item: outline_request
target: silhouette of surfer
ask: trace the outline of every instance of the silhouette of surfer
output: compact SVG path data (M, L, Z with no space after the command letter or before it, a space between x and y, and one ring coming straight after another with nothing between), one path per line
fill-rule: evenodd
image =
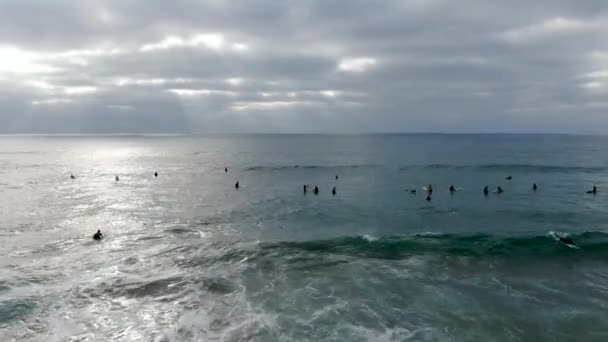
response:
M118 182L120 180L118 176L115 176L115 181Z
M307 187L307 185L303 185L303 193L306 194L307 192L308 185Z
M504 192L502 188L499 186L498 186L496 190L497 194L498 192L499 194Z
M99 229L93 236L94 241L95 240L99 240L98 241L104 238L104 236Z
M155 172L154 175L156 177L158 177L158 172Z
M235 188L238 189L239 189L240 185L238 180L235 184Z
M449 189L450 192L452 193L456 191L455 187L452 185L451 185Z
M315 186L314 190L313 191L314 194L317 195L318 195L319 191L318 186Z
M533 183L533 191L536 191L537 189L538 188L536 183Z
M592 190L587 191L587 194L594 194L594 196L597 192L597 187L595 186L593 186Z
M568 245L572 245L576 246L576 245L573 239L569 237L561 237L560 235L559 240L563 243Z
M76 178L72 173L70 176L71 179L75 179Z
M485 196L487 196L489 192L488 190L488 186L485 186L483 190Z
M336 187L333 187L332 191L332 195L334 195L335 197L336 193Z

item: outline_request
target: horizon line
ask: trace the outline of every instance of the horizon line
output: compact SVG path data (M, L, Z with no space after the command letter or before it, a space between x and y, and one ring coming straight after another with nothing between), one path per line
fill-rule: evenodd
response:
M557 135L580 136L606 136L606 133L584 133L562 132L354 132L350 133L338 132L327 133L323 132L312 133L308 132L228 132L206 133L156 133L132 132L130 133L0 133L0 137L13 136L107 136L235 136L268 135L299 135L322 136L354 136L377 135Z

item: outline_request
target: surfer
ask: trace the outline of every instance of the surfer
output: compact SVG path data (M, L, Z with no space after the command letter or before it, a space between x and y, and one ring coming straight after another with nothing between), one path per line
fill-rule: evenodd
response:
M158 177L158 172L155 172L154 175L156 177Z
M427 194L426 201L431 201L431 197L432 196L428 195Z
M238 180L235 184L235 188L238 189L239 189L240 185L239 186L239 182Z
M335 175L335 180L338 180L339 178L339 176L337 175Z
M564 237L560 236L559 239L562 243L569 245L571 245L576 246L576 245L573 239L569 237Z
M533 183L533 188L532 186L534 192L535 191L537 190L537 184L535 183Z
M503 189L499 186L498 185L496 192L500 194L501 193L503 193Z
M303 193L306 194L307 192L307 188L308 186L307 185L303 185Z
M412 194L416 194L416 189L412 189L408 191L411 193Z
M485 196L487 196L489 191L488 190L488 186L485 186L483 190Z
M334 195L335 197L336 193L336 187L333 187L332 191L332 195Z
M452 193L456 191L455 187L452 185L451 185L449 189L450 192Z
M512 176L508 176L504 179L508 180L512 180Z
M225 172L226 174L228 172L228 168L226 166L224 170Z
M429 184L426 190L428 194L432 194L433 190L432 188L432 184Z
M313 191L315 195L318 195L319 191L318 186L315 186L314 190Z
M597 190L596 186L593 186L593 189L588 191L587 190L587 194L594 194L594 196L597 192Z
M119 181L119 177L117 176L115 176L115 181L118 182Z
M100 240L104 238L104 236L99 229L93 236L93 239L96 240Z
M75 177L72 173L70 176L71 179L75 179Z

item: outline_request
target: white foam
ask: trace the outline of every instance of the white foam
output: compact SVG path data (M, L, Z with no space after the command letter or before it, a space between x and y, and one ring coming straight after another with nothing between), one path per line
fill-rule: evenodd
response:
M369 242L377 241L379 239L377 238L367 234L366 234L362 236L362 238Z

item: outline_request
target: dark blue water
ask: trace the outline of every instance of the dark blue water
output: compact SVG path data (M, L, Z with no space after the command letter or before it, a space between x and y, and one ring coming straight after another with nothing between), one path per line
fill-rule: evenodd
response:
M608 137L547 135L374 135L336 136L296 135L255 135L251 136L120 136L0 137L0 341L115 341L252 340L395 341L412 340L445 341L607 340L608 270L607 205ZM107 238L98 244L90 238L100 228ZM432 200L427 202L422 186L433 184ZM574 244L562 244L560 237L573 239ZM492 192L499 185L505 190L501 195ZM596 184L598 194L585 194ZM491 190L487 197L481 192L486 185ZM303 194L302 185L310 185L308 194ZM460 190L450 194L450 184ZM316 184L321 193L311 193Z

